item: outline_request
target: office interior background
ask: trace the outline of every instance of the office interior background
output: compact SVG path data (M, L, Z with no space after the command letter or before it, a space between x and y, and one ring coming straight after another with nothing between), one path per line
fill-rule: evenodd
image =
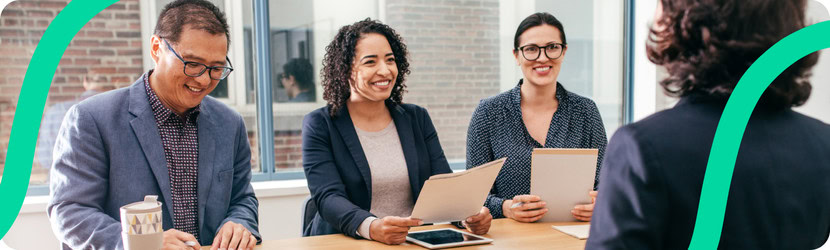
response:
M252 0L211 0L226 12L231 31L230 58L236 70L210 94L241 113L245 120L252 152L253 185L260 202L260 230L265 240L301 237L301 203L308 193L302 170L301 127L303 115L324 105L319 79L324 49L340 27L368 17L380 20L397 30L408 45L412 67L404 102L418 104L428 109L437 129L446 155L454 169L464 169L466 131L473 111L481 99L513 88L522 76L512 54L512 39L519 22L529 14L542 11L551 13L563 22L569 44L559 81L569 90L592 99L597 103L609 138L618 127L672 106L677 99L666 96L657 83L666 74L647 60L644 50L648 30L656 4L654 0L517 0L513 1L471 0L267 0L269 21L254 19ZM171 0L122 0L112 5L92 19L75 37L65 52L54 77L44 111L28 194L15 224L0 243L15 249L52 249L58 246L46 216L51 148L63 115L69 107L92 93L131 85L141 74L154 67L146 44L152 34L159 11ZM0 179L4 165L10 132L20 89L33 52L48 25L68 1L21 0L10 3L0 16ZM285 64L294 58L311 62L314 78L313 100L291 103L280 78ZM813 93L807 104L797 110L830 124L830 59L823 53L813 72ZM252 29L261 25L269 27L271 68L260 67L254 57L258 53ZM812 1L808 7L809 24L830 19L824 6L830 1ZM272 114L265 113L257 107L260 95L272 108ZM261 140L259 134L267 129L273 129L274 139ZM272 128L263 128L256 122L261 119L271 119ZM259 95L258 91L265 83L271 87L271 94ZM269 79L258 79L258 72L265 72ZM264 153L260 148L274 148Z

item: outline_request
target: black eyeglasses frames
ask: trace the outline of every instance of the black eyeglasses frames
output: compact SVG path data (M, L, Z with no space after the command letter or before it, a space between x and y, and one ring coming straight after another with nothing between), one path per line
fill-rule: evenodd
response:
M209 78L216 80L222 80L225 78L233 71L232 64L229 58L226 55L226 59L230 67L224 66L208 66L202 63L190 61L186 61L175 51L167 40L163 39L169 50L184 64L183 69L185 75L192 77L199 77L207 71L209 71Z
M562 43L552 43L545 46L540 46L533 44L523 46L516 48L521 52L523 57L530 61L534 61L538 59L541 55L542 49L544 49L545 55L549 59L553 60L557 59L562 56L564 49L567 45Z

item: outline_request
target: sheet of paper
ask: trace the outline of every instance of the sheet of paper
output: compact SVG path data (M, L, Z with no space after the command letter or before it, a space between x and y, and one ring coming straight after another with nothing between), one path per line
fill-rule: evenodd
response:
M537 148L532 152L531 173L531 194L540 196L546 203L548 211L540 222L557 222L576 221L570 212L577 204L588 204L592 201L588 194L593 188L598 153L598 149L571 149Z
M487 196L506 158L502 158L462 172L435 175L426 181L415 204L411 217L421 219L426 223L459 221L478 213L483 206Z
M591 225L587 224L585 225L581 225L559 226L553 226L551 227L561 232L576 238L581 239L588 239L590 230L590 226Z

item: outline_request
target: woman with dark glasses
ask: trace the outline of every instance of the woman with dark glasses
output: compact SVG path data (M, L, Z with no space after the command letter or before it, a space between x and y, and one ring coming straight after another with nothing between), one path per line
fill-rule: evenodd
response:
M520 23L514 38L513 54L524 76L513 89L481 101L473 115L468 129L467 146L467 169L503 157L508 157L485 203L495 218L510 218L522 222L533 222L539 220L547 212L546 203L537 196L530 194L531 153L534 148L598 148L599 154L596 170L598 176L607 140L601 118L595 103L591 100L568 91L556 80L568 48L562 23L549 13L536 13L527 17ZM571 212L576 219L590 221L594 204L576 205ZM585 194L596 198L596 191ZM594 189L598 185L595 178Z

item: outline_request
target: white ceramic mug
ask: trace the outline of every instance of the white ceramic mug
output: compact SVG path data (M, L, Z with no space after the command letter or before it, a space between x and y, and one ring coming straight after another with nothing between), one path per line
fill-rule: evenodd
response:
M146 195L143 201L132 203L121 207L120 211L122 230L122 239L124 248L128 250L149 249L161 249L163 242L162 211L161 202L157 201L158 196L152 195Z

